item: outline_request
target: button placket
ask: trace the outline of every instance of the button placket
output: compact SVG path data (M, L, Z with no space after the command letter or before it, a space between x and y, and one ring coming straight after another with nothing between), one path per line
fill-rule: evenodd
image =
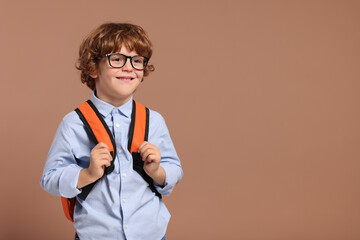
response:
M117 154L118 152L116 159L117 157L116 165L117 173L120 173L120 158L119 153L123 153L122 152L121 148L119 148L119 144L121 139L120 126L120 117L119 113L117 109L113 109L112 114L113 132L115 142L117 146Z

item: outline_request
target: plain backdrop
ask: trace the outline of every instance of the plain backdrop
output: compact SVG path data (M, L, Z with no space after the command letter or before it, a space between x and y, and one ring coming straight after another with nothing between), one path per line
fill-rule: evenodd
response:
M0 7L1 129L0 203L0 239L73 239L74 227L63 215L59 198L46 193L39 184L47 154L58 125L63 117L91 96L91 91L80 82L79 73L74 67L81 41L93 29L106 21L127 22L141 25L148 33L154 45L154 53L151 60L156 69L141 85L135 95L135 99L164 116L183 166L184 176L171 195L164 200L172 215L167 234L169 240L198 239L295 240L319 240L360 239L360 126L360 64L360 1L283 1L189 0L183 1L115 0L93 1L20 1L0 0Z

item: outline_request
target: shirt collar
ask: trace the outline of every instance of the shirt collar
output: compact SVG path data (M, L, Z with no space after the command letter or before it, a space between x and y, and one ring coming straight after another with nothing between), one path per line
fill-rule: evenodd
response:
M103 116L103 117L107 117L113 110L117 110L123 115L129 118L130 116L131 118L132 108L132 103L133 97L131 97L131 99L124 104L118 107L116 107L110 104L105 102L98 98L95 94L95 92L93 92L91 99L91 100L99 111Z

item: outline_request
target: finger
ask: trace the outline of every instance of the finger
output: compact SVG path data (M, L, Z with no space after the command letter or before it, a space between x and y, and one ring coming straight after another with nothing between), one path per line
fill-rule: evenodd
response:
M149 152L152 153L154 153L157 149L155 148L157 147L149 143L145 145L140 149L139 153L141 154L141 155Z
M145 148L147 149L142 149L142 152L141 150L140 154L143 160L146 159L149 154L153 154L154 152L155 151L151 148Z
M105 153L99 153L101 154L97 153L99 154L94 154L92 157L93 161L98 162L104 160L111 161L112 159L112 158L109 154Z
M91 154L93 155L106 154L110 154L110 153L109 149L106 148L101 146L97 146L95 147L91 150Z
M148 145L149 145L149 142L145 141L139 146L138 152L139 154L142 150L143 151L144 148Z
M98 166L104 169L105 168L110 166L112 164L108 161L104 160L105 161L100 162Z
M144 163L145 162L149 163L154 162L154 155L150 154L144 159Z
M160 163L161 161L161 159L159 155L155 154L151 154L147 157L147 161L149 162L153 162Z
M101 150L99 151L94 151L91 153L91 157L94 161L98 161L103 159L112 160L112 157L109 151L105 150L106 151L101 151Z
M107 148L101 147L102 148L97 148L96 151L101 153L106 152L110 153L109 152L111 151Z
M92 153L96 155L102 154L106 154L111 155L109 149L103 148L96 148L98 149L94 149L93 148Z
M108 157L112 157L112 156L109 150L104 148L100 149L98 149L97 154L104 154L110 156Z
M148 154L144 160L144 162L153 163L151 162L159 163L160 161L160 157L156 154L150 153L149 156Z
M112 159L112 157L110 153L103 153L96 155L101 159L105 159L111 161Z
M109 167L111 164L112 163L108 160L103 160L102 164L103 163L102 165L106 167Z
M102 149L105 148L103 149L108 149L109 151L109 148L105 143L101 142L97 144L94 148Z

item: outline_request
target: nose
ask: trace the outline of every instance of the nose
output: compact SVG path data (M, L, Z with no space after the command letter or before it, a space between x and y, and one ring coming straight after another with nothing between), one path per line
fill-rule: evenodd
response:
M131 60L129 59L128 58L125 64L122 68L123 71L132 71L133 69L131 64Z

